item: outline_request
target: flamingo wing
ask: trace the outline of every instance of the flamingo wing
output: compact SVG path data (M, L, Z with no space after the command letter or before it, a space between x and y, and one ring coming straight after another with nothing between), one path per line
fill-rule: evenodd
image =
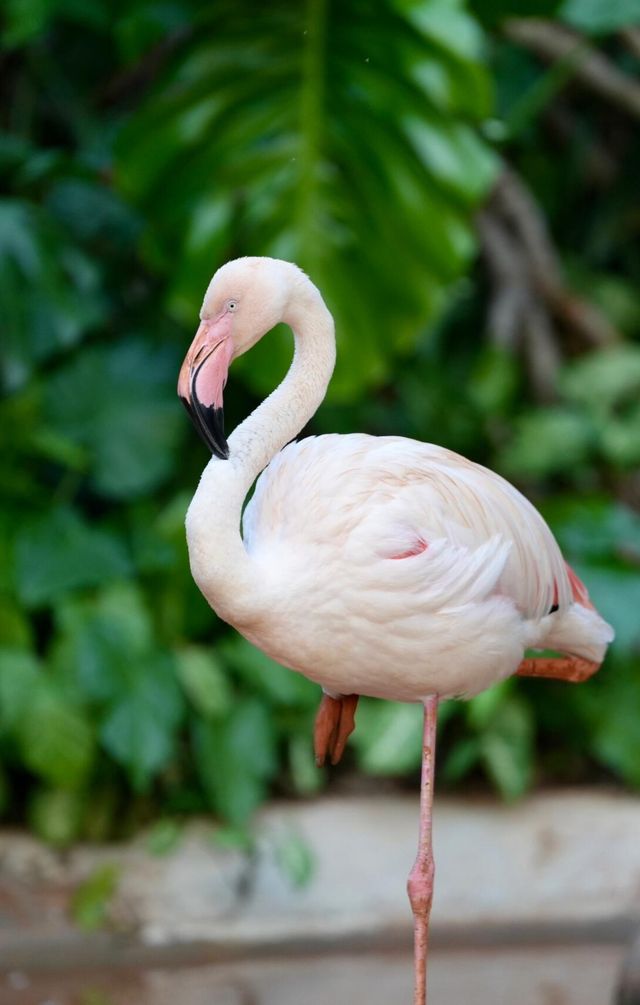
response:
M526 619L541 619L555 606L565 609L573 602L570 578L556 541L539 513L515 488L498 475L442 447L397 437L374 437L358 434L345 436L327 435L290 444L275 458L258 481L253 499L245 512L244 529L245 542L250 551L274 540L291 548L323 552L339 550L345 562L372 577L404 576L408 588L412 574L415 578L414 592L422 586L438 593L442 603L468 602L493 590L511 598ZM393 570L387 560L396 559Z

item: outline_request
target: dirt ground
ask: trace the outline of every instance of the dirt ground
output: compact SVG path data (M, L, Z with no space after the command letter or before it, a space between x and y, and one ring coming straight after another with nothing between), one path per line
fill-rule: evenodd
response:
M124 972L120 971L31 976L19 970L3 976L0 988L0 1005L328 1005L392 1005L411 1002L412 958L404 953L350 955L237 962L233 964ZM611 1005L625 949L618 946L588 945L584 946L469 950L436 950L430 960L429 1005Z

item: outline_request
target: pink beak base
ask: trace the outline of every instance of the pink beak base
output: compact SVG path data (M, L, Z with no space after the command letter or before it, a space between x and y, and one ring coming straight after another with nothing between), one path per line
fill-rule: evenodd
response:
M213 454L223 459L227 459L229 452L224 433L223 392L233 354L233 341L231 335L232 317L226 313L214 321L202 321L181 367L178 382L178 393L203 441Z

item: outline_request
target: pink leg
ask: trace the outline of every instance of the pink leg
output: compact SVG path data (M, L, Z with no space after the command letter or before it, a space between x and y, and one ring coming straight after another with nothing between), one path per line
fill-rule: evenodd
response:
M414 1005L426 1005L427 997L426 987L428 932L433 891L434 865L432 850L432 809L434 782L435 750L438 698L434 696L426 699L424 706L423 752L421 782L419 840L417 857L408 879L407 887L414 918L414 955L415 977Z

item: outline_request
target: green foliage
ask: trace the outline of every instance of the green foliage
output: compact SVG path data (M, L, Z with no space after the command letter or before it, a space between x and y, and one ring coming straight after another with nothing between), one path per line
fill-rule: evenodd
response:
M150 492L166 479L174 464L184 417L175 408L175 397L172 386L179 360L173 348L158 346L150 338L146 341L130 339L110 348L89 348L55 373L47 383L44 400L44 410L53 432L70 443L84 449L88 460L89 485L106 498L127 499Z
M32 792L29 802L27 819L31 827L39 837L51 845L62 848L72 843L80 830L86 801L83 793L76 790L37 788Z
M117 890L119 878L118 868L114 865L106 864L97 869L77 887L71 902L71 914L76 924L81 928L87 931L94 930L103 926L107 920L109 904Z
M147 838L146 845L147 850L153 855L158 856L166 855L173 851L179 844L182 834L182 830L178 822L172 819L162 818L157 821L153 826Z
M0 253L3 263L0 284L0 293L9 339L4 351L3 377L10 388L22 384L35 365L55 353L76 343L90 326L102 319L97 266L69 242L61 226L46 210L22 200L0 200Z
M39 516L21 523L15 537L15 576L17 597L27 606L36 607L53 602L68 592L84 587L97 586L130 573L130 564L121 542L106 530L89 526L69 507L56 507Z
M640 9L637 0L613 0L605 5L598 0L565 0L559 12L561 18L574 27L589 34L598 35L607 34L630 25L637 25L640 18Z
M354 733L352 742L358 752L359 765L369 773L377 775L399 775L415 768L420 764L422 747L422 711L420 705L400 704L361 699L358 711L358 730Z
M309 885L315 871L315 861L308 842L305 838L295 831L290 831L284 838L280 840L276 847L276 860L281 870L294 888L303 888Z
M321 286L338 321L339 363L330 398L314 421L313 432L360 429L437 440L514 477L542 504L570 560L619 634L610 665L584 689L533 681L509 682L474 700L441 707L440 776L451 785L484 776L508 798L518 797L536 778L581 779L597 767L637 787L640 756L633 712L639 701L640 522L635 514L640 435L640 268L635 237L638 139L623 115L607 126L598 105L567 99L570 61L549 68L502 38L501 25L510 14L556 16L597 38L633 23L634 4L572 0L515 6L504 0L384 0L372 11L361 0L258 3L135 2L127 8L62 0L13 0L6 5L2 42L7 100L0 130L0 173L7 196L0 201L0 315L3 321L0 418L4 505L0 519L0 815L24 821L53 845L122 835L155 817L148 844L160 855L179 840L182 815L210 810L227 821L226 840L247 845L247 818L270 793L313 794L329 776L315 767L310 738L319 689L274 663L217 621L191 581L184 542L184 514L206 458L175 398L175 382L206 282L219 263L242 253L269 253L297 259ZM522 359L485 333L488 295L483 271L475 265L474 217L500 168L489 137L524 176L544 208L574 286L597 301L623 335L616 346L584 348L562 331L562 363L552 409L536 402ZM420 708L363 700L349 756L369 774L400 776L416 772L420 755ZM290 339L279 331L234 365L227 410L232 427L279 378L290 360ZM102 924L117 879L106 870L78 891L76 917L87 927ZM293 883L303 883L312 867L296 834L277 853ZM611 39L606 50L624 66L629 59Z
M189 323L215 263L221 261L235 234L248 233L254 253L290 257L312 272L334 310L339 331L351 333L341 346L331 393L346 400L389 375L394 350L413 344L420 329L441 307L446 290L468 264L474 247L469 211L487 191L496 173L496 159L470 124L490 111L490 80L480 63L481 37L474 20L453 0L408 5L404 14L389 0L377 4L375 26L359 3L333 4L318 0L307 5L219 3L196 18L194 38L153 96L121 133L117 174L124 190L154 221L145 231L144 246L150 262L172 264L167 306L178 320ZM289 346L278 341L242 367L251 386L261 393L270 390L288 361ZM390 280L392 266L405 276L401 294ZM171 206L156 212L169 188L175 194ZM366 296L350 296L353 287L367 290Z
M193 736L193 746L197 769L211 807L218 810L230 823L237 826L245 822L265 796L267 782L274 777L277 767L273 728L266 706L254 698L238 701L225 720L217 724L201 720L196 723Z

